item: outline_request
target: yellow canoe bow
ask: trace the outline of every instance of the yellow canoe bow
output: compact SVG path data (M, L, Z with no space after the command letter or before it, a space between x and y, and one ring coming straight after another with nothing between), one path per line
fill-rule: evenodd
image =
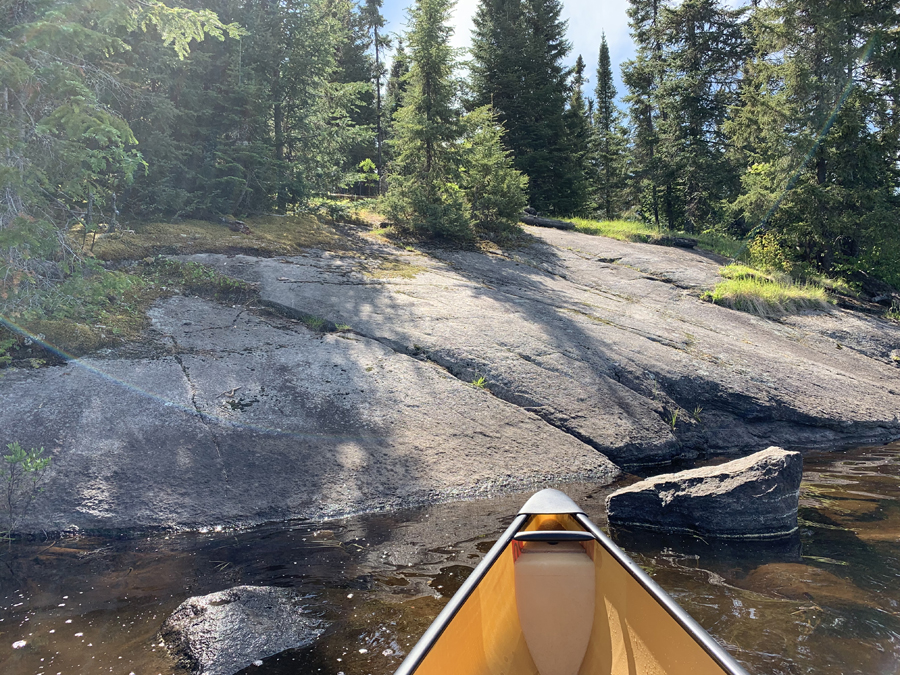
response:
M529 499L508 528L452 598L400 666L394 675L747 675L743 668L686 612L598 528L568 496L556 490L543 490Z

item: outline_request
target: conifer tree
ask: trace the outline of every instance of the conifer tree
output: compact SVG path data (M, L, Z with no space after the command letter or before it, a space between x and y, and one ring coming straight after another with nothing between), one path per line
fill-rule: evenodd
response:
M407 86L401 107L395 115L392 146L395 154L385 202L388 214L396 224L429 236L444 236L454 238L468 238L471 234L464 198L458 183L459 173L458 141L460 137L459 111L455 107L456 90L452 76L455 65L454 51L449 43L452 31L449 25L450 12L454 4L452 0L418 0L409 11L411 28L407 38L410 51L411 68L406 78Z
M644 219L661 229L661 198L667 178L657 155L657 124L659 115L657 99L657 91L664 73L664 64L660 31L660 17L663 0L629 0L628 12L632 37L636 47L635 58L623 64L623 80L630 92L624 99L629 106L633 129L632 140L633 182L634 199Z
M356 85L355 98L348 111L350 124L365 130L358 141L348 151L343 163L344 170L352 174L365 159L376 160L378 153L377 131L378 125L378 113L375 88L376 66L374 56L371 51L373 46L371 21L378 21L377 15L372 17L367 7L361 7L351 0L328 0L330 12L338 32L334 46L336 58L333 79L335 83Z
M582 207L572 197L573 191L565 186L572 182L575 169L569 157L570 147L567 142L565 115L568 94L567 73L562 63L571 48L565 37L566 22L561 20L561 0L482 0L476 13L472 52L472 107L492 103L507 132L506 143L513 153L515 167L529 176L530 202L536 208L546 212L567 213Z
M0 23L0 182L0 279L12 279L12 288L3 281L2 299L14 298L17 284L47 282L36 269L28 270L29 260L55 259L61 270L71 271L78 260L67 241L67 230L79 221L88 229L102 208L114 223L117 198L144 166L133 130L121 115L102 102L104 88L125 88L119 78L120 56L128 50L127 36L136 31L153 33L177 57L186 58L191 48L206 37L238 37L242 31L234 24L226 25L210 10L173 9L161 3L124 3L102 4L76 2L66 3L4 3Z
M588 215L592 209L590 197L591 183L591 165L590 160L592 140L591 117L583 93L585 64L580 54L573 69L568 103L564 118L567 144L569 149L566 157L568 166L567 175L558 187L561 193L559 200L560 210L572 215Z
M392 61L386 89L385 118L389 126L394 115L402 105L402 99L407 87L406 77L410 69L409 59L402 40L398 38L397 45Z
M383 32L385 21L381 13L383 0L366 0L363 15L367 29L371 32L371 44L374 51L375 108L377 160L376 167L380 178L384 173L384 120L382 100L382 80L386 73L382 56L384 50L390 48L390 41Z
M624 204L624 187L627 145L627 137L615 99L617 95L607 40L603 33L598 59L593 124L593 153L594 175L597 182L596 197L596 207L604 219L611 220L619 217Z
M745 41L740 23L741 11L724 9L719 0L685 0L680 5L663 8L659 34L666 66L655 95L659 116L657 126L658 144L656 151L668 180L666 191L668 226L693 232L711 226L719 220L724 203L734 198L738 184L738 170L731 160L723 128L726 117L738 101L739 74L746 54Z
M525 191L528 179L513 167L509 151L504 148L502 141L504 130L492 108L485 106L470 112L463 120L465 132L462 153L462 186L464 190L472 223L478 232L490 237L518 231L519 216L526 204Z
M781 248L780 266L791 268L809 266L825 273L880 270L882 275L900 281L898 265L896 138L885 121L896 114L896 102L879 97L883 86L877 70L896 59L888 36L897 26L896 13L877 2L860 2L853 13L839 0L775 0L755 12L749 27L757 52L748 68L749 82L742 90L742 105L736 118L727 127L747 169L742 177L742 194L735 202L754 230Z

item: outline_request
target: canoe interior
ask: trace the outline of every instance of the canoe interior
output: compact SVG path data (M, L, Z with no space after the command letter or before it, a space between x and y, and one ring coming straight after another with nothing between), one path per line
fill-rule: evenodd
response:
M720 675L727 673L615 559L596 540L584 543L588 555L594 560L596 591L595 613L591 640L578 675ZM540 675L530 655L519 621L515 598L513 541L506 549L465 603L415 671L416 675ZM537 515L530 518L523 530L565 529L582 530L581 525L570 515Z

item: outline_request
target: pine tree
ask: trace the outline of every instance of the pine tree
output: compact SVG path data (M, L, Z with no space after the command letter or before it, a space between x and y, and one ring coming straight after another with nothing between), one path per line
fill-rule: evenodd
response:
M685 0L679 6L663 8L659 32L666 66L654 98L659 110L657 156L669 179L666 188L668 226L693 232L714 225L720 219L724 203L733 199L738 188L738 171L729 156L723 125L729 112L738 103L739 73L746 55L745 42L740 21L742 12L724 9L718 0Z
M351 0L328 0L329 9L338 31L335 47L336 55L336 66L332 78L336 83L357 85L356 97L348 112L350 124L365 129L365 133L349 150L343 162L344 170L353 174L365 159L374 160L378 157L378 112L374 82L376 78L376 63L371 51L373 46L371 21L377 21L379 14L373 17L366 7L360 7Z
M598 56L597 81L595 89L595 104L593 122L593 145L594 175L598 184L596 192L598 210L604 219L611 220L619 217L625 201L624 190L627 144L626 131L622 124L620 112L615 101L617 93L614 83L611 61L607 41L604 32Z
M623 63L623 80L630 92L624 99L629 106L633 132L632 137L633 187L634 197L643 218L661 229L661 194L668 180L657 155L657 123L659 115L656 95L665 70L660 33L660 16L663 0L629 0L628 12L632 37L636 47L635 59Z
M460 239L471 237L471 230L462 191L459 186L458 143L460 136L459 112L455 106L456 91L452 75L455 65L454 51L449 43L453 30L448 26L453 0L417 0L409 12L411 29L407 37L411 64L402 106L395 115L393 147L395 154L385 202L389 217L398 225L429 236L443 236Z
M363 12L366 27L371 33L371 44L374 51L374 61L376 137L377 157L376 166L379 177L384 176L384 114L382 102L382 80L386 73L382 57L383 52L390 47L390 41L382 31L386 22L380 11L384 0L366 0Z

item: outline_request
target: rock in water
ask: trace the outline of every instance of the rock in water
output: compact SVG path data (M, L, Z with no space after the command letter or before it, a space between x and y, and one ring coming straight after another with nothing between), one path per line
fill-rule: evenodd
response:
M777 447L772 447L747 457L720 465L656 476L617 491L606 498L609 524L636 526L674 532L691 532L705 536L763 538L785 536L798 528L799 487L802 475L802 456L797 452L789 452Z
M303 598L291 589L259 586L240 586L203 596L190 598L182 603L164 623L160 635L167 646L191 672L200 675L232 675L259 660L288 649L307 647L318 638L324 627L321 621L309 616L303 606Z

